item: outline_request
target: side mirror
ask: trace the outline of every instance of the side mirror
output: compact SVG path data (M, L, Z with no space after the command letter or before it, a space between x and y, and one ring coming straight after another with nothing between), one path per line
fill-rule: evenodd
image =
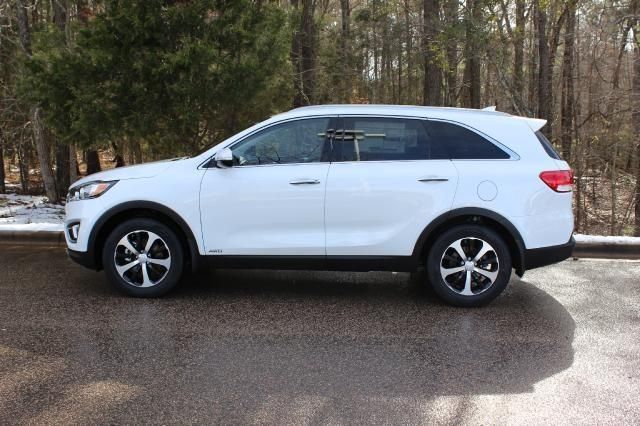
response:
M229 168L233 166L233 155L231 149L227 148L224 148L215 153L214 159L216 167L221 168Z

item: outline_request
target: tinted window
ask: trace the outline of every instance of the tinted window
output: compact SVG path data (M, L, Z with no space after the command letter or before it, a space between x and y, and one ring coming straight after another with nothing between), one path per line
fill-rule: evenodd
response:
M294 163L309 163L323 161L323 155L327 155L325 151L326 132L331 118L317 118L293 121L273 126L252 135L232 147L235 162L239 165L283 164Z
M430 152L429 141L422 120L368 117L348 117L343 120L343 129L337 130L334 140L335 161L382 161L405 160L425 160L429 158Z
M561 157L553 147L551 143L541 131L538 131L535 133L542 146L548 155L552 158L557 160L561 160Z
M480 135L464 127L452 123L436 121L428 121L427 127L429 135L433 145L443 145L440 151L435 150L431 157L435 159L434 154L445 156L441 158L460 159L507 159L511 156L494 144Z

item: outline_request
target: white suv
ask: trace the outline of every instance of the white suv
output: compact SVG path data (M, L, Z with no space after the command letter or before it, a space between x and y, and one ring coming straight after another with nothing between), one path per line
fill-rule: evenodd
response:
M65 232L70 258L95 270L104 269L115 286L133 296L160 296L175 286L186 269L194 270L205 261L216 268L306 269L360 271L414 271L424 264L430 284L444 300L454 305L473 306L489 302L505 289L513 268L520 277L526 270L567 259L573 250L572 173L567 163L561 160L539 130L546 122L490 111L405 106L331 105L300 108L271 118L240 133L197 156L116 169L88 176L71 187L66 207Z

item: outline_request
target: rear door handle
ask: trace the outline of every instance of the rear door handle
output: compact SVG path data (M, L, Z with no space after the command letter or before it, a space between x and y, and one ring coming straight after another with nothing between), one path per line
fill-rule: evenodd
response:
M304 178L302 179L298 179L290 181L289 184L294 185L306 185L319 184L320 182L319 180L315 179L310 179Z
M448 178L440 177L424 177L417 180L420 182L446 182L450 180Z

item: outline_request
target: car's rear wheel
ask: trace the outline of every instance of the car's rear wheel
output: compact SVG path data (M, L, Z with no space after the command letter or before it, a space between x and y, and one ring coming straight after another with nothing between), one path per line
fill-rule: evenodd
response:
M443 300L452 305L470 307L483 305L495 299L505 288L510 278L512 265L510 253L507 245L503 239L492 229L476 225L462 225L453 228L441 234L434 242L430 250L427 260L427 267L429 280L434 290Z
M173 230L161 222L145 218L138 218L127 221L115 228L107 238L103 252L103 266L111 283L120 290L129 295L139 297L155 297L163 295L174 287L179 281L182 274L184 258L182 244Z

